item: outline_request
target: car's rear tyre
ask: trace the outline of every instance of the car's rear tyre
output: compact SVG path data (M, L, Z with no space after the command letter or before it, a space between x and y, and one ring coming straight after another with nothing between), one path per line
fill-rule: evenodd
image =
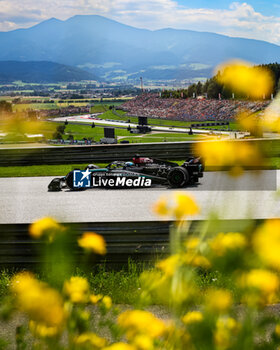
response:
M167 176L167 179L170 186L175 188L179 188L183 187L187 185L190 179L189 173L188 173L187 169L186 169L182 167L173 167L169 172Z

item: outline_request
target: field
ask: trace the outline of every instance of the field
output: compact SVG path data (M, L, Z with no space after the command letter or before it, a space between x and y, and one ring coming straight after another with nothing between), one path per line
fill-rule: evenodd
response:
M197 138L197 136L180 133L158 133L146 134L139 136L139 134L135 134L138 136L135 136L125 129L119 129L115 128L115 135L119 141L123 140L127 140L133 143L158 142L164 142L183 141L192 140ZM91 128L91 125L84 125L68 124L65 129L65 135L62 136L65 140L69 138L69 135L73 135L75 140L82 140L85 138L90 138L96 141L100 141L100 139L104 137L104 127L97 127ZM47 123L54 128L58 125L63 125L62 123L58 123L53 125L52 123ZM105 126L109 126L109 124Z
M170 127L188 127L192 124L198 122L191 121L193 122L186 121L166 120L154 118L148 118L149 125L169 126ZM127 121L129 119L131 123L138 123L138 118L136 117L131 117L127 115L126 114L126 113L120 110L117 110L115 114L110 110L107 111L98 117L102 119L123 120ZM230 124L230 130L239 130L240 128L237 122L231 121ZM207 127L207 129L227 129L227 126L218 126L216 127Z
M73 99L74 100L65 100L65 102L59 103L60 102L56 101L53 103L44 103L42 100L42 103L28 103L14 104L13 107L13 111L21 112L22 111L34 109L37 110L54 109L65 108L71 106L79 107L86 106L90 103L88 102L81 102L82 100L81 99L77 100ZM98 100L94 101L95 105L91 112L94 113L99 112L99 110L98 106L108 106L113 105L117 106L122 104L122 102L115 101L113 100L107 101L107 99L104 103ZM105 109L101 107L101 113Z

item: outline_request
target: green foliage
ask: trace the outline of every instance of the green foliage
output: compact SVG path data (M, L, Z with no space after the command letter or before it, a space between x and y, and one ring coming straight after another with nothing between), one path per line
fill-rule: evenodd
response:
M8 342L5 340L1 338L0 339L0 350L6 350L8 348L9 342Z
M245 95L229 89L224 85L217 82L217 78L220 73L219 71L216 76L209 79L207 79L203 85L200 81L196 84L192 84L186 89L181 89L176 91L170 90L163 91L160 97L165 98L189 98L193 97L194 92L196 96L203 94L207 95L207 97L215 99L219 98L219 93L225 99L231 99L233 92L236 99L245 99L249 98ZM271 73L275 82L273 91L272 91L275 96L280 88L280 63L272 63L268 64L261 65L262 68L268 69Z
M98 267L97 273L91 273L88 277L89 282L95 294L105 294L111 297L114 303L119 304L130 304L132 305L138 302L141 291L139 279L140 274L144 271L144 265L140 263L136 263L130 260L129 260L127 268L123 269L119 271L110 270L106 269L106 265L102 265Z
M10 274L7 270L3 269L5 270L0 271L0 299L4 297L8 294L10 279ZM1 350L1 346L0 348Z
M11 113L12 111L12 104L6 101L2 100L1 102L0 100L0 113L2 112Z
M65 125L58 125L57 128L57 132L61 134L64 134L65 130Z

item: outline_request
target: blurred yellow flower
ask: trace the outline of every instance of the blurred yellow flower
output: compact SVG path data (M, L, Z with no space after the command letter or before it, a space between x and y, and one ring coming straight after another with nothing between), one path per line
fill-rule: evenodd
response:
M78 245L88 251L101 255L105 255L106 253L106 243L103 237L93 232L85 232L82 237L78 240Z
M185 242L185 246L187 249L188 250L194 251L195 250L198 248L201 242L200 238L196 237L192 237L188 239Z
M278 324L280 323L276 324L275 329L275 334L278 336L276 337L280 337L280 324Z
M21 141L27 139L28 136L33 135L39 135L48 136L45 134L51 134L46 132L50 128L45 123L40 121L34 120L27 120L25 113L22 114L12 115L5 119L5 122L1 126L3 131L9 135L9 140L14 141Z
M142 293L141 294L141 299L150 302L151 294L159 302L163 304L170 304L170 278L165 274L163 275L161 271L157 270L151 271L145 271L141 274L140 279Z
M200 267L206 269L210 268L211 265L208 259L199 253L187 252L182 256L182 260L185 264L196 267Z
M263 127L273 132L280 132L280 116L278 104L279 104L279 97L277 97L277 104L273 105L275 103L274 102L268 107L267 107L261 120L261 123Z
M259 134L261 131L261 127L260 118L257 118L257 116L253 114L253 115L248 112L245 111L237 115L236 118L235 118L239 125L241 126L242 130L247 131L253 134L254 135Z
M105 308L105 309L109 310L112 306L112 299L108 296L104 296L102 300L102 304Z
M232 295L228 290L219 289L217 290L209 290L206 295L205 300L205 306L209 311L222 314L227 312L231 307L233 302Z
M203 314L201 312L197 311L193 311L189 312L185 315L184 315L182 319L183 323L187 325L195 323L198 323L202 321L203 319Z
M100 301L102 300L103 296L104 295L99 294L97 295L91 294L89 298L89 299L92 304L96 304Z
M174 276L174 277L171 282L170 287L170 296L169 303L173 303L177 307L182 307L182 304L187 303L194 302L197 298L199 294L199 290L194 282L192 274L179 273ZM161 292L164 293L164 291Z
M90 346L93 349L101 349L105 347L107 343L106 339L100 337L94 333L88 332L87 333L83 333L78 336L74 339L74 341L77 346L86 345Z
M37 323L32 320L30 320L29 325L29 329L33 336L41 338L48 338L57 336L61 331L61 328L55 327L49 327L44 324Z
M221 73L217 75L217 79L219 83L223 84L234 92L240 93L252 98L261 99L265 96L269 98L273 88L274 82L272 75L269 70L261 67L254 67L249 63L244 61L232 60L234 61L227 62L219 66L215 69Z
M173 276L173 275L176 270L181 264L180 260L180 256L181 255L175 254L167 258L163 260L162 260L156 264L156 267L161 270L168 276Z
M133 346L123 342L117 342L119 343L115 343L109 346L104 348L103 350L135 350L137 349Z
M279 219L271 219L273 220L268 220L257 229L253 237L253 245L256 252L264 263L276 269L280 270L280 221Z
M263 158L261 152L256 144L252 144L243 140L244 141L220 141L198 142L195 148L195 153L201 156L205 161L205 165L209 167L214 167L221 168L225 167L230 169L230 174L234 176L238 176L242 174L243 168L248 167L260 167L263 163Z
M137 349L142 350L151 350L154 348L153 339L146 335L140 334L141 335L136 335L133 340L133 344Z
M40 219L31 224L29 228L29 232L32 237L36 239L40 238L43 236L47 236L51 238L58 232L60 232L64 230L64 229L57 221L52 218L48 217L47 217Z
M236 335L240 328L240 326L238 322L234 319L230 317L219 317L216 323L216 330L214 334L214 338L216 345L218 349L226 349L230 347L231 344L232 346L232 341Z
M87 303L89 300L89 293L90 293L89 289L89 285L87 279L82 277L77 276L73 277L73 275L70 279L64 282L63 291L64 294L69 297L70 301L73 303Z
M255 291L259 292L262 299L260 302L264 304L273 302L279 289L279 279L277 275L270 271L266 270L258 269L254 269L249 272L242 275L239 280L239 283L242 288L248 288L249 290L248 300L250 303L250 289L254 293Z
M161 336L165 330L165 324L151 313L147 311L137 310L129 310L122 313L118 318L118 325L126 331L126 335L127 339L131 339L133 340L136 335L143 334L148 336L152 338L156 338Z
M231 251L245 248L247 241L243 234L231 232L229 233L220 233L209 242L209 245L213 253L217 256L223 256L229 251Z
M189 195L188 195L178 192L179 193L175 193L175 202L176 204L173 210L173 214L177 220L180 220L187 216L190 216L198 214L200 210L193 198Z
M195 215L199 213L199 208L193 198L189 195L183 193L177 192L170 198L164 197L160 198L154 206L154 212L159 215L164 216L168 215L173 217L177 220L181 220L189 216Z
M208 259L200 253L200 248L203 244L200 239L201 238L195 237L189 237L184 243L185 248L186 246L186 253L182 254L182 262L188 265L196 267L209 268L211 264L210 263Z
M41 325L48 327L62 327L66 316L64 311L62 298L58 292L50 287L46 284L37 280L30 274L23 272L14 276L11 281L11 289L14 294L15 292L16 302L20 311L27 313L30 319Z
M166 216L169 214L168 199L166 197L162 197L154 204L153 209L153 210L157 215L162 216Z

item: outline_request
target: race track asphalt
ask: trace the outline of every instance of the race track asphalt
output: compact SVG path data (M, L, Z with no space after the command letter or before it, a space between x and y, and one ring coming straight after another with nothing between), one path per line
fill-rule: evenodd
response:
M55 177L38 177L28 178L0 178L0 223L29 223L44 216L52 216L63 222L147 221L160 219L153 214L151 209L156 200L161 196L168 196L177 190L161 187L150 189L97 189L75 192L64 190L60 192L47 192L48 183ZM267 170L257 174L253 171L248 171L241 177L235 180L223 172L209 172L201 179L199 185L183 189L182 192L191 193L201 208L201 213L194 219L205 219L212 212L217 213L221 219L270 218L280 217L280 197L276 190L280 183L280 171Z

